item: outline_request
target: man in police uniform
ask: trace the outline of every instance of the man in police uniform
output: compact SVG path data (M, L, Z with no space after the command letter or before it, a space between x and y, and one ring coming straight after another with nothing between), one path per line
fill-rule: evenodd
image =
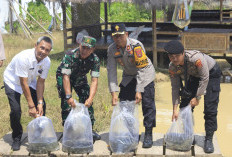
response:
M206 133L204 147L204 151L207 153L214 153L214 147L212 141L213 135L217 128L217 111L219 99L221 70L218 65L214 59L207 55L199 51L193 50L189 51L185 50L182 44L178 41L173 40L167 43L164 48L167 53L170 60L169 70L170 78L171 78L172 92L173 111L172 120L173 120L178 118L178 114L177 109L179 103L181 108L186 106L190 103L193 108L198 105L202 95L204 95L204 109L205 129ZM182 78L186 83L183 88L182 82Z
M96 54L94 54L96 39L92 37L88 36L84 36L80 44L77 48L67 51L60 65L57 70L56 75L57 83L57 87L61 101L62 116L63 124L64 125L66 119L69 113L70 113L71 107L75 107L74 99L72 97L72 88L74 88L75 92L79 95L79 102L85 104L88 108L92 125L94 125L94 110L92 106L93 104L93 99L96 93L97 89L98 82L98 78L100 74L100 61ZM89 87L86 74L90 72L91 70L91 86ZM100 135L93 131L93 140L100 140Z
M21 116L21 110L20 97L23 92L27 101L29 110L28 111L30 116L34 117L45 115L46 104L43 98L44 91L45 85L45 80L47 77L50 66L50 60L48 56L51 50L53 45L52 40L48 37L44 36L39 38L33 49L28 49L21 52L14 56L12 60L7 67L4 72L4 82L5 92L8 98L11 110L10 115L10 122L12 130L13 130L12 135L13 141L12 145L12 149L15 151L20 149L21 142L21 138L23 133L23 129L20 122Z
M155 70L149 58L146 56L144 47L142 43L137 40L129 38L124 24L120 23L121 24L112 25L111 29L114 42L109 46L108 50L107 63L108 79L109 89L111 93L112 97L112 104L114 107L117 103L119 97L120 101L128 100L129 101L136 100L136 103L139 103L142 99L142 106L144 119L145 133L145 137L143 143L143 148L150 148L152 145L152 130L156 125L156 109L154 99L154 95L155 91L154 88ZM118 88L117 75L117 64L120 64L123 68L123 76L122 80ZM119 88L120 86L120 92L118 98L116 92L119 92Z

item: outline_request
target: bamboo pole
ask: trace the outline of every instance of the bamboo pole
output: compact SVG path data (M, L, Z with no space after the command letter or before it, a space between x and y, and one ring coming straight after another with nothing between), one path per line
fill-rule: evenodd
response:
M153 65L156 69L157 67L157 40L156 25L156 10L154 7L152 10L152 38L153 52Z
M223 12L222 8L223 4L223 0L220 0L220 21L222 24L223 18Z
M54 38L51 33L47 30L34 18L28 11L24 9L20 3L15 0L16 3L29 15L39 26L53 38Z
M9 0L10 4L9 2L9 12L10 10L9 17L10 29L10 33L13 33L14 29L13 22L13 16L11 8L12 6L11 0Z
M31 38L30 34L31 36L33 34L27 26L23 19L19 16L14 8L15 7L11 7L11 8L14 12L19 20L20 20L24 27L27 31L27 32L30 37ZM12 6L13 6L12 1L10 1L11 5Z
M67 48L67 35L66 20L66 4L65 3L61 3L62 7L63 15L63 29L64 43L64 50L68 49Z
M30 37L32 39L29 33L29 32L26 27L22 21L22 20L16 12L14 8L13 8L11 4L10 8L13 12L14 10L14 12L17 17L19 21L20 25L22 28L24 32L24 33L28 39Z

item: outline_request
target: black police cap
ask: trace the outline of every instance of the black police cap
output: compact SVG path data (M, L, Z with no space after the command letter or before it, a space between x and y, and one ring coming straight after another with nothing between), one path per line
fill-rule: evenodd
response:
M171 41L170 41L164 46L164 50L169 54L179 54L184 52L184 47L181 42L177 41L178 40L173 40Z
M125 24L123 23L117 23L119 24L115 24L111 25L112 36L116 35L117 34L125 34L126 30Z

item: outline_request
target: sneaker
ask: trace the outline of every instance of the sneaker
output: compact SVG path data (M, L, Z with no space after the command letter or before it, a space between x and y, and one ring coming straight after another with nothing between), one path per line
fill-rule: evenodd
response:
M21 143L21 139L15 138L14 140L13 138L12 149L13 151L17 151L20 150Z

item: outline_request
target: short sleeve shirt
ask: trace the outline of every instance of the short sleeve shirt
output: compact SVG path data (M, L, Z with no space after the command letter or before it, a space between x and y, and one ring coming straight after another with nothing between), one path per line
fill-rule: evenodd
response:
M85 59L81 59L80 55L80 51L79 48L77 48L75 49L67 51L60 65L57 70L58 75L59 74L63 74L70 75L70 78L75 80L76 79L80 77L86 76L87 72L88 74L90 70L91 72L91 76L94 77L99 77L100 75L100 61L96 54L92 53L90 56Z
M38 63L35 56L35 49L29 49L21 52L14 56L12 60L4 72L4 82L12 89L21 94L23 93L20 82L20 77L24 77L28 79L28 85L33 88L36 89L36 80L39 75L42 79L46 79L49 71L50 65L50 61L49 57L44 58L43 60Z

